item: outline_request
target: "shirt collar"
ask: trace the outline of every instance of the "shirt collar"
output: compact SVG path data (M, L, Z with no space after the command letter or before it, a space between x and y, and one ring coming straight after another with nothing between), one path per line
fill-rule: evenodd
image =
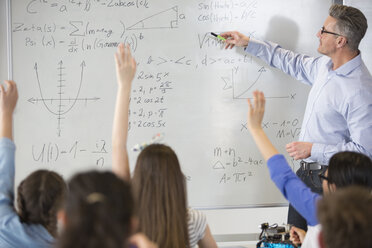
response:
M342 75L344 76L348 74L353 71L353 70L361 65L362 61L361 57L361 53L358 54L358 55L351 60L341 66L337 69L336 68L335 73L338 75ZM331 65L332 67L332 62Z

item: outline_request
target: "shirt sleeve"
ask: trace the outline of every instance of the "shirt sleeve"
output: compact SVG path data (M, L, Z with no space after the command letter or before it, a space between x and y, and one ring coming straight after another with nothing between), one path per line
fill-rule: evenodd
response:
M307 221L309 226L313 226L319 224L316 216L316 205L320 195L313 193L309 187L308 187L297 177L288 164L284 156L280 154L277 154L270 158L267 163L270 173L271 178L283 195L292 205Z
M317 71L318 66L318 61L320 57L316 58L310 57L306 55L298 54L286 49L281 48L279 45L269 41L261 41L251 38L248 45L245 49L245 51L261 59L271 66L277 68L281 70L287 74L301 81L306 84L311 85L313 84Z
M200 211L192 209L188 209L189 219L189 235L190 245L195 244L197 244L200 240L204 238L207 225L207 222L205 214Z
M326 144L314 143L312 147L310 159L314 161L317 161L321 164L327 164L331 157L336 153L342 151L353 151L365 154L371 158L372 158L372 117L372 94L366 90L362 90L345 101L345 105L342 108L342 114L347 123L348 130L350 138L349 139L337 144Z
M14 183L15 169L14 164L15 158L15 147L14 142L7 138L1 138L0 141L0 218L9 213L14 211L14 207L13 203L14 197Z

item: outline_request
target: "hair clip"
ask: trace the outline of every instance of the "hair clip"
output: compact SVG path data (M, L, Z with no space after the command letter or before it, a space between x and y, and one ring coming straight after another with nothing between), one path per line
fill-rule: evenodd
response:
M136 144L132 149L132 151L136 152L141 151L146 147L152 144L157 143L163 139L164 138L164 134L162 133L156 133L158 134L154 135L150 141L145 143L140 144Z
M89 204L93 204L99 202L104 202L106 198L103 194L95 192L90 194L86 197L86 200Z

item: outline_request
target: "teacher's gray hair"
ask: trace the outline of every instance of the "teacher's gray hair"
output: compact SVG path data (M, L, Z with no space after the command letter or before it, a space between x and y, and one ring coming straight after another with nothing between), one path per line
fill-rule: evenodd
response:
M358 51L359 44L366 32L368 27L367 20L363 13L358 9L353 7L335 4L330 7L329 11L329 15L337 20L336 28L336 32L340 32L343 36L347 37L348 43L349 48L354 51Z

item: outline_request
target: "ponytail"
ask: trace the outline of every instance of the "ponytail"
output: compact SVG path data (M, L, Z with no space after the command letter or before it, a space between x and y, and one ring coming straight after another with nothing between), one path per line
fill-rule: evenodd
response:
M31 174L19 184L18 188L17 199L18 214L20 218L21 222L29 224L42 224L52 236L56 237L57 233L57 212L62 206L62 202L65 197L67 190L66 184L61 176L54 172L45 170L38 170Z

